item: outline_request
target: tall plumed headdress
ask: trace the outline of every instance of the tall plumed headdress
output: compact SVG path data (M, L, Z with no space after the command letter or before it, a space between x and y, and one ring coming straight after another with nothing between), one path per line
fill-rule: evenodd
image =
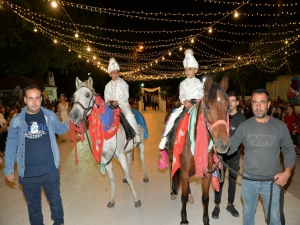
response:
M110 58L109 61L108 69L108 73L109 73L115 70L120 70L120 68L118 64L119 63L117 63L115 58Z
M190 67L191 68L197 68L198 70L198 64L194 56L193 57L194 53L192 49L186 49L184 55L185 53L185 57L183 62L184 68Z

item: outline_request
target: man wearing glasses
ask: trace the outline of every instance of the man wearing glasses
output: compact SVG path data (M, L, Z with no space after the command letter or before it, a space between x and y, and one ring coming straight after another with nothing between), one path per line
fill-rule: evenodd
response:
M252 92L251 101L254 116L239 125L235 133L231 138L231 146L228 155L233 153L238 150L239 145L243 142L245 149L243 168L243 175L253 180L242 179L242 195L244 206L243 225L251 225L255 224L255 212L259 194L262 198L266 218L267 218L268 206L270 195L271 181L257 181L254 179L274 179L273 188L272 204L270 216L270 224L275 225L280 225L279 200L279 186L285 186L288 180L295 162L295 150L288 130L285 124L281 121L267 115L268 108L270 107L270 97L268 92L263 89L257 89ZM280 171L280 155L281 151L284 156L284 171Z

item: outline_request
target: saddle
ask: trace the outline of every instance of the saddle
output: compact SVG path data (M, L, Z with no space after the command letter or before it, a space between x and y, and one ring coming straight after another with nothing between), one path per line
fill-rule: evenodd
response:
M134 138L136 134L134 130L129 123L122 111L121 112L119 116L120 118L120 122L124 129L126 136L126 140L128 141ZM112 103L109 107L114 110L118 108L120 106L113 106Z
M177 129L178 129L178 126L183 118L185 114L189 112L189 108L188 110L185 106L182 111L179 116L178 116L174 122L174 124L172 128L168 134L166 135L168 140L167 147L172 149L174 147L174 143ZM191 99L190 101L192 105L195 105L197 103L196 99Z

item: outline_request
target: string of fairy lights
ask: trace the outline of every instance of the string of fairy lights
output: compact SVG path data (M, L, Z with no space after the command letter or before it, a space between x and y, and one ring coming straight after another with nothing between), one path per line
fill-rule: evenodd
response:
M276 72L285 65L288 57L299 53L298 49L300 34L299 26L300 22L296 20L291 22L267 24L248 24L229 22L224 21L230 16L237 17L275 17L300 15L295 6L299 3L286 3L274 4L242 2L213 1L203 0L208 4L230 5L232 9L224 12L200 12L196 14L188 13L174 13L134 11L129 11L107 8L103 8L63 1L53 0L48 0L51 4L62 9L70 21L61 20L23 8L8 1L2 1L1 4L19 16L33 25L34 32L40 32L58 44L64 45L71 51L77 53L79 58L83 58L106 72L109 57L115 57L121 67L121 74L128 81L171 79L185 77L182 67L183 53L186 48L192 48L195 52L195 56L199 64L199 73L212 73L248 65L253 65L265 72ZM115 29L75 23L64 7L71 7L91 13L105 14L107 16L116 16L147 21L191 24L191 28L172 30L149 30ZM236 56L212 45L215 43L244 44L254 49L249 53ZM113 38L109 33L124 33L151 34L152 40L129 40ZM274 13L246 13L241 10L244 6L251 7L261 7L276 8L278 12ZM236 36L259 37L266 37L266 41L246 41L236 40ZM171 38L161 38L158 34L173 34ZM102 36L93 33L94 30L104 32L106 34ZM212 36L221 32L223 38ZM173 37L177 33L180 37ZM238 27L238 31L233 30ZM275 37L271 40L270 36Z

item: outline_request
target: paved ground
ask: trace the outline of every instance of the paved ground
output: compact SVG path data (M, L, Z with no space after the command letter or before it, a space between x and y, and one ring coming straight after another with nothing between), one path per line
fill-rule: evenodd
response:
M143 179L141 162L138 158L138 149L135 149L135 159L132 165L132 176L134 180L134 184L142 203L142 207L134 208L134 201L129 186L122 183L123 172L119 163L115 160L113 160L117 194L115 208L110 209L106 207L109 200L109 185L107 176L100 173L99 168L92 157L86 142L83 146L78 142L79 152L79 165L76 166L74 161L73 146L71 142L59 142L60 153L61 157L61 191L65 213L65 225L71 225L84 224L93 225L100 224L123 225L134 225L141 224L146 225L155 224L159 225L174 224L180 224L180 210L181 208L180 197L173 201L169 197L169 174L167 170L162 171L157 168L158 149L157 148L163 126L163 122L165 114L160 112L155 112L150 109L144 113L148 125L149 133L149 138L146 142L146 163L148 171L149 183L143 183ZM10 183L4 178L3 163L0 167L0 225L29 225L26 203L21 191L21 187L17 181L15 184ZM300 216L299 210L300 202L300 186L299 179L300 156L297 156L297 162L292 181L285 194L285 209L286 224L291 225L300 225ZM241 179L238 178L235 204L241 216L237 218L232 217L226 210L227 196L226 191L223 192L220 217L218 220L210 219L211 225L238 225L242 224L242 201L240 197L241 185ZM187 206L188 213L188 217L190 224L202 224L201 183L201 179L191 178L191 188L196 202ZM43 194L42 203L45 225L51 225L49 206ZM256 224L265 224L264 215L261 202L259 202L257 207L256 216ZM211 215L213 208L213 191L211 187L209 211ZM228 183L226 179L224 186L225 191L227 188Z

